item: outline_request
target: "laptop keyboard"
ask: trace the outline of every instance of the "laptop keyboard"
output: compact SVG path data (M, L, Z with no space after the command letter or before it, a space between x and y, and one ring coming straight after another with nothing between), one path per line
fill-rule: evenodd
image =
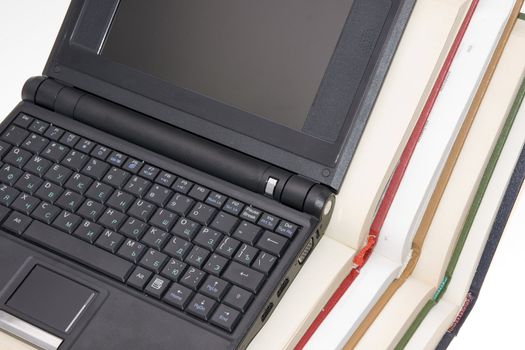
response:
M61 128L25 114L20 114L5 130L0 138L0 216L3 229L85 265L184 312L232 333L238 323L299 228L296 224L283 220L271 214L166 171Z

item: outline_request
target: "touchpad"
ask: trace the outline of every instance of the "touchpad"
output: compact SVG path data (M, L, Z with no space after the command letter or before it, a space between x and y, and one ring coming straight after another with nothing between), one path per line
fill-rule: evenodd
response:
M55 329L67 333L92 301L96 295L95 291L83 285L43 267L36 265L8 301L7 305L16 310Z

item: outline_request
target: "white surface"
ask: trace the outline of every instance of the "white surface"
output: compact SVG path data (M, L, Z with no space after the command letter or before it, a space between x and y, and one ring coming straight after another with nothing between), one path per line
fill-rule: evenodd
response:
M0 5L0 45L2 52L0 56L0 73L2 77L0 88L0 118L4 118L20 100L21 87L28 77L40 74L53 43L68 5L69 1L63 0L1 0ZM513 319L516 328L521 324L525 313L525 300L521 298L509 298L513 287L524 289L522 285L516 287L515 283L522 283L523 279L514 277L522 275L525 257L519 250L515 256L509 254L525 244L525 236L520 232L515 232L506 236L502 246L510 251L503 253L501 248L494 259L494 265L490 272L477 304L458 337L452 344L451 349L461 349L472 348L481 349L500 348L500 339L504 339L506 344L512 344L512 348L525 348L525 341L522 330L509 326ZM501 300L508 303L513 302L508 308L499 308ZM525 220L525 215L522 210L520 217ZM522 219L519 227L524 227L525 223ZM510 322L502 322L504 316Z

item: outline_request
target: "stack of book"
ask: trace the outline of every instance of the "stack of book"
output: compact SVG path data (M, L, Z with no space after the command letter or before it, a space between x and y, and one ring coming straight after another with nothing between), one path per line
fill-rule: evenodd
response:
M268 322L248 348L253 349L402 349L445 348L455 336L475 303L500 237L504 232L525 175L525 108L522 103L525 92L525 19L523 1L509 0L419 0L416 4L339 195L334 215L328 230Z

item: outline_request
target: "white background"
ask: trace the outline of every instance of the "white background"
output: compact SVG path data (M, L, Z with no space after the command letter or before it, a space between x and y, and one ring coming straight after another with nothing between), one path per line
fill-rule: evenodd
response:
M523 318L525 311L525 276L524 272L525 262L525 194L515 208L515 212L495 258L476 306L458 336L449 349L525 349L525 322ZM4 118L20 100L21 89L27 78L41 73L69 3L65 0L0 0L0 119Z

